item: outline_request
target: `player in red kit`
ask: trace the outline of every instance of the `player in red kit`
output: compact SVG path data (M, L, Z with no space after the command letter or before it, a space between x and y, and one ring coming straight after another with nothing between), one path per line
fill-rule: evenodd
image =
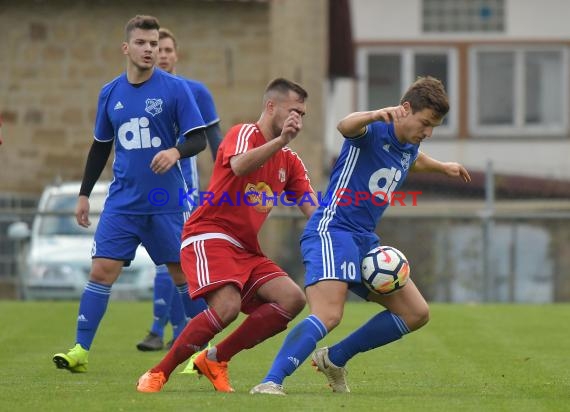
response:
M301 130L306 107L307 92L299 85L283 78L272 80L266 89L263 100L264 108L258 123L236 125L230 129L219 148L208 192L213 196L202 200L201 204L184 226L181 250L181 260L192 298L205 297L209 307L191 320L162 361L143 375L138 381L137 390L141 392L159 392L175 368L199 350L243 312L249 315L236 330L215 346L202 352L194 361L195 369L210 380L217 391L233 392L227 372L227 362L241 350L248 349L286 329L287 325L304 307L305 301L303 292L281 268L263 254L258 241L258 233L274 204L285 195L290 203L304 198L311 200L297 202L300 209L308 218L317 207L317 200L301 159L286 146Z

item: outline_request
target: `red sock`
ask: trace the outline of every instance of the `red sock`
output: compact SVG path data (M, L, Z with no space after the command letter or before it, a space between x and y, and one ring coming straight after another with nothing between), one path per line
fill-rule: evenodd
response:
M219 332L225 327L217 314L212 308L208 308L190 320L182 332L175 341L172 347L158 365L151 369L151 372L163 371L167 379L177 366L185 361L206 344Z
M287 311L277 304L273 303L267 303L260 306L246 318L240 326L231 334L218 344L215 345L217 350L216 357L219 362L228 361L236 354L244 349L249 349L269 338L286 329L288 324L293 318Z

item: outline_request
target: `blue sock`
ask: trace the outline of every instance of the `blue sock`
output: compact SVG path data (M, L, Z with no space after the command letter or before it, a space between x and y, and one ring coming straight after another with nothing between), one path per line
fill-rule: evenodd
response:
M169 309L173 299L174 283L168 271L161 268L157 268L157 272L154 280L153 301L153 323L151 327L151 332L161 337L164 335L164 328L168 322L169 316Z
M273 382L277 384L282 384L285 378L293 373L306 359L316 347L317 342L323 338L328 333L322 321L314 315L310 315L294 327L287 335L281 348L275 358L270 370L262 382Z
M183 304L185 313L187 318L192 318L207 309L207 305L204 299L201 298L193 300L190 298L187 285L186 283L182 285L176 285Z
M79 312L77 320L76 343L79 343L84 349L89 350L94 338L100 322L105 313L111 292L111 286L89 281L86 285L80 301Z
M333 364L339 367L343 367L355 355L387 344L399 339L404 335L410 332L404 321L398 316L386 310L377 314L366 323L347 337L335 345L330 347L328 353L329 358Z
M173 335L173 339L177 338L183 330L187 322L187 320L182 300L177 291L176 287L172 283L172 289L173 295L170 307L169 315L169 319L172 325Z

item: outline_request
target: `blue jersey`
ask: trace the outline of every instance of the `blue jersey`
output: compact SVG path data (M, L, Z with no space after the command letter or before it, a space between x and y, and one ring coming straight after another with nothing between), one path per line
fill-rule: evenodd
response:
M206 126L207 127L219 122L219 118L216 109L213 98L210 92L204 84L198 81L190 79L185 79L195 99L203 119Z
M115 157L113 165L114 176L105 205L105 211L130 214L149 214L181 212L188 209L188 203L179 201L179 190L184 189L185 185L180 166L176 165L164 174L155 174L149 167L154 156L160 151L174 147L182 135L205 126L199 110L186 82L177 77L155 68L151 77L145 82L136 86L129 83L124 73L103 87L100 94L94 132L95 139L99 141L115 141Z
M190 79L185 79L195 99L203 119L207 127L211 126L219 122L219 118L215 106L213 98L210 92L203 83ZM193 192L193 202L198 205L199 199L199 177L196 158L195 156L179 160L182 170L183 176L187 186L187 190L192 189L197 189ZM181 136L181 140L185 139Z
M360 138L346 139L332 172L325 198L306 225L304 236L332 231L347 231L361 233L374 231L379 220L390 203L392 194L401 186L407 176L409 169L418 156L419 145L401 144L395 136L393 124L386 124L382 122L375 122L367 126L366 131Z

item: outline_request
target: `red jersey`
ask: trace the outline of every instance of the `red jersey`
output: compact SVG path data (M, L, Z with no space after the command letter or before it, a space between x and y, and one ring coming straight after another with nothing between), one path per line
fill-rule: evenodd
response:
M207 234L208 238L222 238L232 241L237 241L237 245L255 253L263 254L258 242L258 233L272 208L277 203L293 202L302 198L313 192L304 164L296 153L285 147L274 154L260 168L246 176L239 177L234 174L230 165L230 158L265 144L266 140L256 124L239 124L230 129L219 147L208 190L201 193L199 206L184 225L182 236L183 241L193 236Z

